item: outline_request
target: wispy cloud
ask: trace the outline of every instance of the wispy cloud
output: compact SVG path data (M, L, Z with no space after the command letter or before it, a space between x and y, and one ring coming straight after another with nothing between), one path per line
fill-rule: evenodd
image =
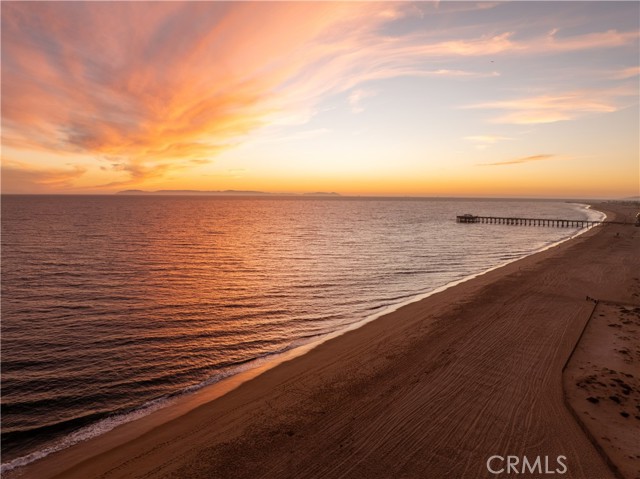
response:
M15 148L82 153L113 160L114 168L128 175L122 184L154 177L183 166L182 159L208 159L237 142L244 135L273 120L274 116L285 117L313 104L311 91L305 93L306 67L328 57L327 42L313 43L319 35L334 28L341 29L362 17L376 17L370 6L355 4L314 5L315 15L309 15L308 7L302 4L158 3L150 5L131 2L66 4L56 2L42 4L14 3L3 5L2 27L3 85L2 107L4 144ZM258 29L263 37L257 41L249 37Z
M437 70L429 72L424 72L421 74L425 76L446 77L471 78L492 77L496 77L500 76L500 73L496 71L486 72L477 72L461 70L439 69L441 70Z
M50 191L55 191L61 188L67 189L72 187L74 181L83 175L86 171L85 167L77 165L65 165L65 167L48 169L36 168L22 162L12 160L3 158L1 170L2 174L2 189L3 193L27 193L36 190L45 192Z
M464 139L473 143L474 143L476 148L480 150L484 150L490 146L502 141L508 140L512 140L512 138L498 135L476 135L474 136L470 136L464 137Z
M228 169L222 172L204 174L203 176L208 177L218 178L237 179L242 178L244 175L246 170L241 168Z
M519 164L533 162L558 158L557 155L551 154L540 154L519 158L503 161L488 163L481 163L477 166L499 166Z
M379 93L377 91L368 89L356 89L349 94L348 100L349 104L353 113L359 113L365 110L362 104L362 100L366 98L372 97L377 95Z
M615 88L607 90L586 90L531 96L506 100L479 103L467 106L464 108L504 111L504 113L491 119L493 123L528 124L554 123L560 121L570 120L591 113L604 113L615 112L629 104L623 100L627 97L633 97L638 94L631 89L625 88Z
M624 31L610 30L603 32L596 32L587 34L570 36L563 35L559 37L560 29L554 29L545 37L537 39L535 43L529 43L525 49L529 51L544 53L552 53L611 48L632 44L640 39L640 31Z
M390 34L383 27L405 16L425 13L404 3L349 2L153 2L5 2L2 11L2 143L15 148L84 154L108 160L125 177L119 184L139 183L185 167L189 160L206 161L264 125L307 121L322 98L327 95L352 91L349 102L354 110L361 110L365 82L401 76L460 78L495 77L499 72L445 67L467 58L503 55L533 55L614 47L637 43L638 32L608 31L568 37L555 31L542 36L522 39L513 30L451 39L444 30L435 35L425 30ZM613 99L575 94L569 97L555 95L487 103L472 106L507 111L494 121L517 123L534 123L564 120L585 112L613 111L617 107Z
M473 71L454 69L423 70L417 69L406 69L400 71L403 75L428 78L448 78L471 79L486 78L499 77L500 73L496 71Z
M640 66L631 67L625 68L615 71L611 74L611 78L621 80L632 78L640 75Z
M327 134L332 130L325 128L318 128L314 129L311 129L299 131L294 133L283 136L275 135L261 139L260 142L274 142L283 143L301 141L307 140L319 137Z

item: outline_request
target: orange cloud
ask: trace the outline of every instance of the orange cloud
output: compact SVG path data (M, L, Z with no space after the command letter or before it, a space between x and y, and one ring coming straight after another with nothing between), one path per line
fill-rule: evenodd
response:
M541 39L517 40L513 31L462 39L435 38L424 32L390 35L382 27L415 11L415 5L360 2L182 2L5 2L2 9L2 144L22 149L88 154L97 157L127 177L116 184L134 184L184 167L189 160L206 161L263 125L308 119L314 106L327 94L348 91L367 81L407 75L454 77L496 76L497 72L434 68L433 63L444 59L507 54L531 54L617 46L637 41L637 32L606 32L561 39L555 32ZM517 107L516 103L496 102L492 108L509 110L503 121L522 123L563 119L571 115L571 100L536 98L535 106ZM594 100L579 111L607 111L611 104Z
M489 163L483 163L477 166L497 166L508 165L519 164L556 158L558 156L551 154L539 154L526 157L519 158L511 160Z
M157 3L152 5L132 3L34 4L9 3L3 6L3 63L2 82L3 144L15 148L88 153L110 161L134 180L139 180L170 170L182 158L207 159L266 122L271 114L282 111L284 106L277 89L301 67L302 44L333 25L338 24L363 10L359 5L319 5L314 8L316 15L309 15L307 6L266 4ZM298 59L292 63L285 61L292 56Z
M76 165L71 165L67 168L58 168L45 170L33 168L20 162L3 159L1 171L2 171L2 192L12 194L29 193L35 190L43 192L54 192L62 188L71 188L74 180L80 177L86 172L86 168Z

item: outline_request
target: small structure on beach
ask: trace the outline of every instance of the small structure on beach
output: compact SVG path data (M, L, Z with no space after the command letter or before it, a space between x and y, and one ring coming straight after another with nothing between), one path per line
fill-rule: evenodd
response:
M462 223L473 223L477 222L476 219L477 217L471 214L463 214L465 215L457 216L457 222Z

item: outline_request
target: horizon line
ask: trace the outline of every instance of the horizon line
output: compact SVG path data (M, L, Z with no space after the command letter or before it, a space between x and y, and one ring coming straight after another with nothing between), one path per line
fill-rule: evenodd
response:
M116 196L135 197L147 197L151 196L174 197L178 196L189 197L215 197L236 198L240 197L265 198L314 198L338 200L338 199L369 198L408 199L458 199L521 200L570 201L575 200L588 201L631 201L640 202L640 196L623 197L607 196L569 196L563 197L553 196L499 195L412 195L375 193L367 194L343 194L335 192L302 193L270 192L253 191L245 193L232 190L221 191L191 190L159 190L160 192L138 190L139 193L116 192L110 193L71 193L65 192L51 193L10 193L0 192L0 196L95 196L112 197Z

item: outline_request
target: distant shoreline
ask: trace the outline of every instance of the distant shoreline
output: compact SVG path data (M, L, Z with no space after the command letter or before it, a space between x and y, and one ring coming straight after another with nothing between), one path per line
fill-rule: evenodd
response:
M139 194L126 191L110 193L12 193L0 192L0 197L181 197L245 198L290 199L306 199L366 200L417 201L525 201L558 202L587 204L602 203L615 203L628 204L640 206L640 198L605 198L571 197L562 198L554 197L504 196L443 196L409 195L367 194L360 195L331 192L327 193L319 192L311 193L257 192L235 190L227 191L214 191L188 192L191 190L163 190L148 192L140 190Z
M115 195L130 196L145 196L150 195L173 196L261 196L307 196L330 197L337 197L342 195L335 192L318 192L302 193L298 194L294 193L274 193L258 191L244 190L159 190L155 191L133 190L125 190L114 193Z

